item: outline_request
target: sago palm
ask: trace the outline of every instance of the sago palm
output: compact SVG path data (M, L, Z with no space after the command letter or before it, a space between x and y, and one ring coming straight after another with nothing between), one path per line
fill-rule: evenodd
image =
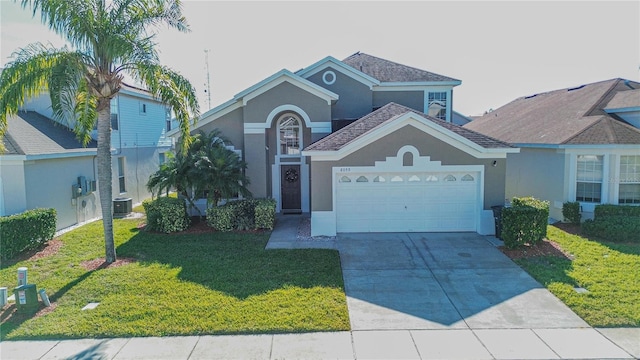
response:
M112 167L110 147L111 130L110 123L110 100L120 91L125 73L147 87L156 98L171 107L180 125L183 139L188 139L190 118L198 116L199 108L193 87L183 76L160 64L155 48L154 31L159 24L182 31L189 31L179 0L22 0L21 5L41 15L42 21L68 41L72 48L53 49L40 44L33 44L16 51L13 58L0 75L0 137L6 132L7 116L15 115L26 99L44 92L49 92L54 113L59 119L66 119L77 135L85 144L89 141L91 131L97 121L97 163L99 192L104 225L106 263L114 262L116 258L113 236L112 201Z

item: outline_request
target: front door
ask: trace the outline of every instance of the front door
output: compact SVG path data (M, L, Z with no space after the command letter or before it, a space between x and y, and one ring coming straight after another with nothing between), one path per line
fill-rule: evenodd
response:
M281 165L281 188L282 210L283 213L301 213L301 196L300 173L300 165Z

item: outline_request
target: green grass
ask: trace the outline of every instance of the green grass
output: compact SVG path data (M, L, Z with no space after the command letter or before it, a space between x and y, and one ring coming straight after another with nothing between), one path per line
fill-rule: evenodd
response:
M547 238L559 244L562 248L573 256L572 260L548 256L517 260L515 261L593 327L640 327L640 244L625 244L593 241L579 236L569 234L553 226L549 226ZM579 294L574 289L577 285L590 291L585 294Z
M269 234L224 234L220 233L173 235L155 234L137 230L138 220L116 220L114 227L118 258L136 258L135 262L123 266L87 271L80 263L105 256L101 222L91 223L62 236L63 245L57 254L36 260L6 265L0 271L0 286L7 286L10 291L15 287L17 266L29 267L29 282L45 289L57 308L43 316L22 318L14 316L7 321L8 312L2 315L1 339L149 336L207 334L264 333L349 330L349 323L338 252L329 250L264 250ZM100 302L95 310L80 311L88 302Z

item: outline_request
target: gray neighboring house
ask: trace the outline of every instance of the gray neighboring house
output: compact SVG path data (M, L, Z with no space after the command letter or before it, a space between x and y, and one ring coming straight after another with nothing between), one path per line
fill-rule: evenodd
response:
M311 213L311 235L334 235L338 232L455 231L470 231L489 234L494 232L491 206L504 204L505 165L507 154L519 151L511 145L463 128L452 123L453 88L462 82L455 79L358 52L341 61L329 56L296 72L282 70L239 93L230 100L203 114L193 131L219 129L232 142L228 145L237 151L248 164L246 175L251 179L250 189L255 197L275 198L280 213L300 212ZM169 135L180 136L176 130Z
M507 158L507 172L506 197L533 196L550 202L550 218L562 220L562 206L565 201L580 201L584 219L592 218L595 204L617 204L640 205L640 83L622 79L612 79L599 82L522 97L515 100L467 124L464 127L516 145L521 149L520 153L509 154Z
M40 207L57 209L57 231L87 221L102 217L97 188L96 142L92 140L86 148L82 146L64 120L54 120L48 95L43 95L26 102L17 116L9 117L7 131L3 140L7 151L0 155L0 216L9 215ZM169 125L166 107L144 90L125 85L117 97L112 100L111 113L112 128L113 186L114 199L126 199L122 204L136 204L151 196L145 187L149 176L156 171L165 158L165 153L173 148L171 139L164 136Z

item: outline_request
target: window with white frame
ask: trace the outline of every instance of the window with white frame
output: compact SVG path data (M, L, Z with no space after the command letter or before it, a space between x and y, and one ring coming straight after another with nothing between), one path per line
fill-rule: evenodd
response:
M120 193L124 193L126 192L125 171L125 157L118 157L118 173L119 187L119 191Z
M620 177L618 203L621 204L640 204L640 155L637 155L620 156Z
M302 144L301 137L301 128L299 119L292 114L285 114L280 119L278 123L279 135L278 142L279 140L279 155L300 156Z
M447 92L428 92L427 110L427 114L442 120L446 120L447 108Z
M597 203L601 203L603 172L603 156L591 155L578 155L577 160L577 172L576 195L576 201Z

